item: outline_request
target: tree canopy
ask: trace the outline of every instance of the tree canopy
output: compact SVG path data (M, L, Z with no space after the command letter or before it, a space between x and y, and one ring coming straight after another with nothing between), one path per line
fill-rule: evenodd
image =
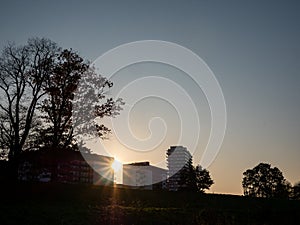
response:
M208 170L203 168L199 165L195 168L196 179L197 191L204 193L206 191L204 190L209 190L211 186L212 184L213 186L214 182L212 179Z
M5 47L0 58L0 89L1 93L0 110L1 129L0 138L0 142L2 154L7 154L8 158L12 160L17 157L26 145L31 129L36 126L34 117L38 103L45 94L43 86L50 74L55 61L55 58L60 50L60 48L53 42L47 39L29 39L27 44L22 46L18 46L11 44Z
M43 114L42 118L46 125L42 131L40 137L37 142L38 142L39 146L44 146L64 148L72 148L74 144L72 117L72 112L73 106L72 102L76 88L77 90L78 83L83 73L87 70L88 66L79 55L69 50L64 50L58 54L56 65L52 68L52 72L45 83L44 90L47 94L46 98L42 101L40 109Z
M295 184L292 189L292 198L296 200L300 200L300 182L299 182Z
M209 190L212 184L213 186L214 182L211 178L210 174L208 170L203 168L199 165L198 164L195 168L192 164L191 158L189 162L188 160L187 166L183 167L181 171L180 170L181 176L180 184L181 186L180 190L189 191L193 191L203 193L206 191L204 190Z
M77 103L84 109L90 109L90 119L101 118L107 116L111 117L117 115L122 108L123 103L122 99L114 99L106 94L105 90L112 87L113 83L104 77L96 73L94 68L89 65L84 59L71 49L63 49L51 40L43 38L32 38L24 45L18 46L14 44L10 44L5 47L0 58L0 94L1 98L0 103L0 149L1 157L6 157L11 161L15 161L23 150L32 149L38 149L43 147L68 148L75 149L78 145L74 132L74 101L75 93L79 88L80 90L77 94ZM111 131L101 123L92 123L90 125L95 127L96 135L103 137ZM85 93L93 94L93 98L86 99ZM79 83L86 84L79 87Z
M243 179L242 184L244 191L244 195L249 196L255 197L276 198L288 198L289 194L290 184L287 182L282 173L277 167L271 167L271 165L266 163L260 163L252 169L246 170L243 174Z

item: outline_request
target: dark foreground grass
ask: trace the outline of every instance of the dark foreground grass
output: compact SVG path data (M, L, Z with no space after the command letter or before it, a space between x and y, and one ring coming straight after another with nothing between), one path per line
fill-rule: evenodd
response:
M151 191L120 189L108 187L85 186L54 184L29 184L20 183L8 185L1 184L0 224L48 225L82 225L86 224L97 225L104 225L139 224L146 225L150 224L175 225L191 225L195 224L204 225L212 224L225 225L246 224L253 225L268 224L272 225L281 224L300 224L300 201L256 199L229 195L198 194L161 191Z

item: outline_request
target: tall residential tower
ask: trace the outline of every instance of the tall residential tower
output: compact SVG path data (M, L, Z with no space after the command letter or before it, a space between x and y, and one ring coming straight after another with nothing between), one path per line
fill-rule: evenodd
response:
M167 151L167 156L168 176L168 189L172 191L177 191L180 187L180 180L182 175L182 171L186 168L188 167L190 160L192 156L186 147L180 146L171 146Z

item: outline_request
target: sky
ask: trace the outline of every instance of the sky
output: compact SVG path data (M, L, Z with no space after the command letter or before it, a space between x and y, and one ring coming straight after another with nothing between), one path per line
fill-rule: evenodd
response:
M225 99L227 115L227 125L224 139L216 157L208 168L215 183L209 192L219 193L242 194L242 174L247 168L252 168L261 162L267 162L279 168L292 184L300 180L300 45L300 3L296 1L209 1L205 0L193 1L103 1L1 1L0 16L0 46L1 50L10 41L23 45L30 37L47 37L65 48L71 48L79 52L81 56L92 62L109 50L126 43L144 40L160 40L175 43L190 50L203 59L218 81ZM110 94L126 98L126 85L133 85L127 89L134 90L137 97L149 89L160 91L165 97L140 98L138 103L132 107L129 119L130 128L135 137L141 140L153 139L151 151L139 151L130 149L132 145L129 138L120 142L113 133L110 139L103 144L116 158L125 163L135 161L149 160L152 164L164 167L165 152L170 145L182 145L195 150L194 163L199 163L208 140L211 124L209 105L204 93L185 72L171 66L159 63L144 62L121 69L111 79L116 83ZM179 96L173 105L170 99L182 90L191 98L197 113L195 119L191 110L177 111L187 101ZM154 76L164 78L168 81L164 87L164 81L153 78L149 81L144 79L143 85L139 86L139 78L148 78ZM177 83L179 92L172 92ZM197 133L199 119L201 133ZM185 138L180 140L181 130ZM185 125L190 132L183 129ZM153 147L156 140L159 144Z

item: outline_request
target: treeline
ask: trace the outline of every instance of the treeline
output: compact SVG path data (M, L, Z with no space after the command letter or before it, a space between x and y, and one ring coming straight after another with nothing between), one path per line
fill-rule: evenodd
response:
M294 186L284 178L283 173L276 167L271 167L271 165L267 163L260 163L252 169L248 169L243 173L242 188L243 186L244 195L251 197L268 198L289 199L300 200L300 182L296 183ZM191 159L183 169L179 171L181 175L179 183L180 185L179 191L193 191L203 193L211 187L215 183L212 179L208 170L203 168L199 165L195 167L192 164Z

